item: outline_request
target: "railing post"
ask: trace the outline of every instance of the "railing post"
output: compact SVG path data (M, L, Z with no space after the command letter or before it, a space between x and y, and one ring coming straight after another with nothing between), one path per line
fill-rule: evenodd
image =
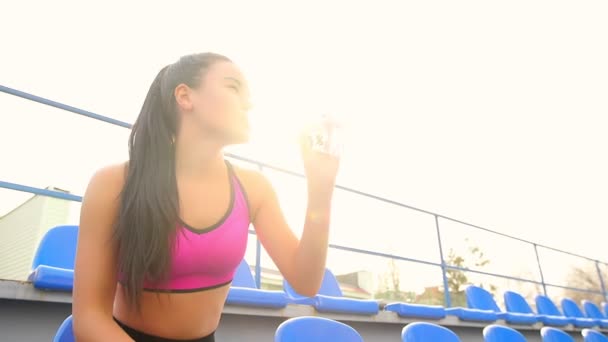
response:
M442 277L443 281L444 291L444 299L446 307L451 307L451 298L449 290L448 280L446 270L446 265L443 253L442 243L439 224L438 217L437 215L434 215L436 227L437 236L441 262Z
M543 288L543 292L545 296L549 295L547 293L546 285L542 268L538 251L538 247L536 243L533 243L535 254L540 275Z
M256 254L255 275L255 279L256 285L258 289L261 289L261 244L257 235L256 233Z
M600 282L601 288L604 298L604 300L608 300L608 299L604 282L602 275L602 273L599 266L599 261L596 260L595 263L596 268Z
M255 274L255 279L256 285L258 289L261 289L261 244L257 234L256 235L256 253ZM262 164L258 164L258 168L260 172L264 172Z

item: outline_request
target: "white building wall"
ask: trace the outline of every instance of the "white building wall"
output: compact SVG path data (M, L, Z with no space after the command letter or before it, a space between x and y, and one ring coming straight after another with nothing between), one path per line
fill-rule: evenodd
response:
M0 220L0 279L26 280L31 269L31 265L38 243L47 230L57 225L65 224L68 218L69 210L69 201L37 195L31 198L4 216Z

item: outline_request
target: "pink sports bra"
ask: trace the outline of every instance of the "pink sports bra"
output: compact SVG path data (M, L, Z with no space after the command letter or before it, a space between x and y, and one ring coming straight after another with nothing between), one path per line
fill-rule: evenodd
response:
M223 217L213 226L202 229L193 228L180 220L175 239L168 280L161 283L144 282L144 290L159 292L193 292L217 288L231 283L237 268L244 257L247 245L250 220L247 196L230 163L226 160L230 182L231 191L229 208Z

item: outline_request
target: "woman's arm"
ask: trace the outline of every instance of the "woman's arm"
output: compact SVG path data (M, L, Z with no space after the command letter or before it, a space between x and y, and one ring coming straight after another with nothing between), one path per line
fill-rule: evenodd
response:
M82 342L107 341L134 341L113 321L113 305L117 279L117 274L115 246L111 240L114 220L118 210L119 196L124 180L124 165L108 167L100 170L93 176L87 188L82 205L75 265L75 274L73 296L73 328L77 341Z
M298 293L308 296L314 296L320 288L325 268L328 241L331 195L319 196L309 194L306 216L303 233L299 241L287 223L281 209L275 192L271 184L263 175L258 174L256 186L259 200L256 210L252 213L252 219L258 238L285 278Z
M302 152L307 179L308 197L305 222L302 237L298 240L288 225L281 210L275 191L269 181L262 174L257 174L256 181L256 190L259 194L258 204L254 209L252 220L258 237L266 250L290 285L299 293L306 296L312 296L316 295L321 285L325 269L328 244L331 203L339 161L337 157L317 152L311 150L309 146L303 145Z

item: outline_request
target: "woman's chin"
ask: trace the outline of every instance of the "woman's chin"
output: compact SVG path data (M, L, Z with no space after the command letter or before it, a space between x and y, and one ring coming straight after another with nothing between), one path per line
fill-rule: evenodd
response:
M250 139L250 135L248 130L244 131L238 132L232 132L229 136L227 140L227 145L236 145L248 143Z

